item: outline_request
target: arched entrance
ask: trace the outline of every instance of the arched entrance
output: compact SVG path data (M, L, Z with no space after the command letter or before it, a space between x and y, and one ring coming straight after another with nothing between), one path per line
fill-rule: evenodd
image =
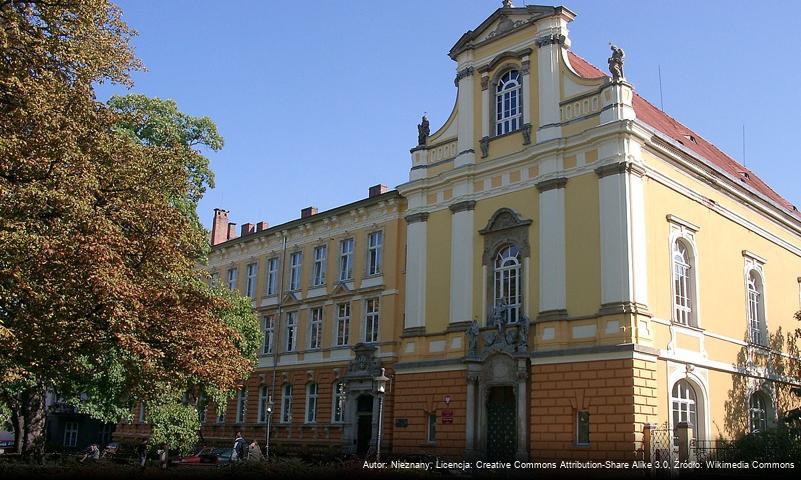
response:
M357 398L357 424L356 447L356 453L361 455L366 453L370 446L371 441L373 437L373 418L374 396L367 394L363 394Z

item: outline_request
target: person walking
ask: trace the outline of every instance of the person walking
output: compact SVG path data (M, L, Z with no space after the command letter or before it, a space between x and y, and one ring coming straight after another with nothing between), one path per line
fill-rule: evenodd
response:
M162 443L161 447L158 451L159 460L160 464L160 468L167 469L168 463L168 447L166 443Z
M241 431L237 431L236 437L233 449L234 450L233 455L235 461L241 461L246 459L247 449L247 442L243 437Z
M148 438L143 438L140 443L137 447L137 453L139 462L141 469L145 469L147 459L148 443Z
M248 450L248 458L247 456L248 461L253 461L257 462L262 460L263 456L260 448L256 440L255 440L249 445Z

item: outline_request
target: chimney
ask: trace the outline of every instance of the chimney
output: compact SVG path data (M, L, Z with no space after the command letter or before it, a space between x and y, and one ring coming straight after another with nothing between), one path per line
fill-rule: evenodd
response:
M380 184L369 187L369 195L368 193L369 198L375 197L385 193L388 191L387 186L382 184Z
M268 222L264 221L261 221L256 224L256 232L260 232L268 229L270 227L269 226Z
M315 207L308 207L301 210L301 218L307 218L311 216L315 215L318 213L318 209Z
M230 222L229 221L228 226L227 239L229 240L237 238L236 231L236 223Z
M227 226L228 224L228 217L229 211L217 208L215 208L214 211L213 221L211 233L211 245L213 246L225 242L228 238Z
M251 234L255 232L255 226L251 223L246 223L241 226L241 234L239 235L243 236Z

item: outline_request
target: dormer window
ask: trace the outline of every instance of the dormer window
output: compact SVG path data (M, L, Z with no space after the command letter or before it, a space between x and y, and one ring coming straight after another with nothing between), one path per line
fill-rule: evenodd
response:
M508 71L501 76L497 83L496 90L496 135L502 135L520 129L522 125L522 85L520 71L515 69Z

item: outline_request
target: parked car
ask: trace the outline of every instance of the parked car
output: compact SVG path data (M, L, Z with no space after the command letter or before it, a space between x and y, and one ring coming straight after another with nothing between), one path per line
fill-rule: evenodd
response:
M231 463L233 452L233 448L202 447L196 454L190 456L184 457L173 462L178 466L223 466Z

